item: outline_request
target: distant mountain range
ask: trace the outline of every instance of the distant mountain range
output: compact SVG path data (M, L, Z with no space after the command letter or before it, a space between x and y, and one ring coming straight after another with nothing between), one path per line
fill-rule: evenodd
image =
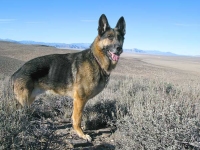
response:
M47 43L43 42L29 41L18 41L7 39L0 39L0 41L5 41L17 43L21 44L34 45L41 45L50 46L58 48L67 49L79 49L81 50L86 49L90 47L91 43L73 43L69 44L63 43ZM131 49L124 49L124 52L127 53L131 53L144 54L159 55L174 56L178 55L170 52L163 52L156 50L143 50L135 48Z
M17 43L21 44L32 45L41 45L50 46L58 48L69 49L84 49L89 48L91 44L89 43L73 43L69 44L63 43L48 43L44 42L28 41L24 41L26 40L21 41L17 41L9 39L0 39L0 41L5 41Z
M163 52L156 50L142 50L135 48L131 49L124 49L125 52L132 53L148 54L155 55L160 55L173 56L177 56L177 54L169 52Z

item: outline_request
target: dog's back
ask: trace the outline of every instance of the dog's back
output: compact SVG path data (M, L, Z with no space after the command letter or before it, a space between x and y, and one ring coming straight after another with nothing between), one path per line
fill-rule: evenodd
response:
M26 63L18 70L13 74L11 78L12 80L14 93L16 98L22 106L26 105L30 105L37 95L45 91L46 90L52 90L56 92L56 91L60 90L61 87L67 89L69 84L70 85L71 85L73 81L72 73L72 69L71 69L73 61L74 60L76 55L74 54L53 54L55 55L50 55L39 57L29 61Z

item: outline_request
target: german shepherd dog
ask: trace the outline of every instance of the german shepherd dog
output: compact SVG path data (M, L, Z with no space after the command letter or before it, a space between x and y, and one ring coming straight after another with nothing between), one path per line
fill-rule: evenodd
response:
M72 115L73 127L76 132L78 136L89 141L92 140L90 136L82 132L81 125L82 113L85 105L87 101L95 96L103 90L107 84L109 80L110 73L116 66L118 62L120 55L123 51L122 47L123 47L124 38L126 25L123 17L120 18L115 28L111 28L105 15L103 13L99 19L98 34L94 41L91 45L89 49L76 53L59 54L55 54L38 57L31 60L27 62L12 75L11 78L15 99L18 101L21 106L29 106L34 100L37 95L42 93L46 91L51 91L58 94L70 96L73 100L73 111Z

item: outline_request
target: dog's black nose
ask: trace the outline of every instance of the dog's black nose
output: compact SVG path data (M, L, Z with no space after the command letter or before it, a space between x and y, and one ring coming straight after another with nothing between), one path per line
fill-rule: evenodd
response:
M119 46L116 48L118 52L122 50L122 48L123 47Z
M120 55L123 51L121 46L117 46L116 48L117 52L117 54L119 54Z

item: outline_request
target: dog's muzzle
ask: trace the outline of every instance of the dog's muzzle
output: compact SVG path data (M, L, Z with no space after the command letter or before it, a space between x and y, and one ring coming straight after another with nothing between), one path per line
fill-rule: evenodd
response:
M120 55L123 51L121 46L117 46L116 48L108 48L107 51L108 56L110 60L117 61L119 60L120 56Z
M114 53L109 51L111 59L114 61L118 61L120 57L120 56Z

